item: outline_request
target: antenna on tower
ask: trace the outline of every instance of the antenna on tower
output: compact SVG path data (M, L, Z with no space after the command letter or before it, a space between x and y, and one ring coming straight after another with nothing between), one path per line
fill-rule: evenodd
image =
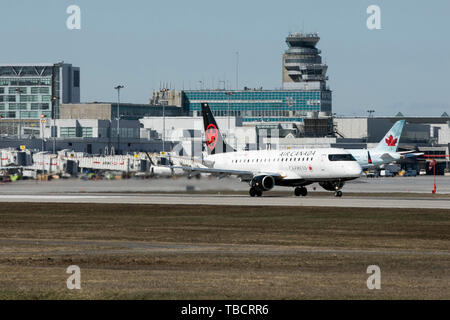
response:
M236 90L239 90L239 51L237 51L236 54Z

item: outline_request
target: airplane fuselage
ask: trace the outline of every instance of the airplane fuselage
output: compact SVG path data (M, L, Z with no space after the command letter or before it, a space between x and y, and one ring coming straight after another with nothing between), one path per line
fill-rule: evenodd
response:
M313 149L289 150L284 151L276 150L262 150L231 152L214 155L208 155L205 160L213 164L213 168L218 169L230 169L235 170L250 171L255 175L259 175L279 173L280 177L276 181L276 185L302 185L301 181L331 181L340 180L344 181L358 178L361 173L361 168L355 160L351 158L350 154L341 149L327 148Z

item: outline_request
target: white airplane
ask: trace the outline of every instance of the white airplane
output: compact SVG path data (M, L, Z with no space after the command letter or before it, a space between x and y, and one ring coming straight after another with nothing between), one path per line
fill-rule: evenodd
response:
M186 172L177 166L186 165L198 167L205 167L196 161L191 159L191 158L174 155L169 152L161 152L160 154L156 154L150 155L146 152L147 157L151 164L149 172L151 177L165 177L167 178L172 177L185 176ZM198 172L187 176L189 179L193 177L200 178L202 174Z
M250 196L262 196L263 192L271 190L276 185L296 188L294 192L296 196L307 196L307 190L305 186L318 182L324 189L335 192L335 197L342 197L341 189L346 181L359 178L362 170L360 166L351 154L342 149L328 148L294 150L290 151L270 150L236 151L225 142L209 107L207 103L202 103L202 111L208 155L204 159L205 168L181 167L185 170L216 174L220 176L233 175L240 177L241 181L249 182L250 188L249 192Z
M364 169L378 166L396 161L402 158L404 154L410 151L402 152L397 152L399 142L405 122L405 120L398 120L393 126L375 148L365 149L346 149L358 162L360 166Z

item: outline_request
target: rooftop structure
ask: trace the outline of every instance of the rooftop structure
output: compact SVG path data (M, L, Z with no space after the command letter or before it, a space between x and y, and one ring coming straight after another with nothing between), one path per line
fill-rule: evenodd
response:
M63 104L61 107L61 119L89 119L112 120L117 119L117 113L120 112L120 119L133 120L137 120L144 117L153 116L162 116L163 112L163 108L166 116L180 116L185 114L180 107L172 106L156 106L148 104L141 104L121 103L118 109L118 102L93 102L90 103Z

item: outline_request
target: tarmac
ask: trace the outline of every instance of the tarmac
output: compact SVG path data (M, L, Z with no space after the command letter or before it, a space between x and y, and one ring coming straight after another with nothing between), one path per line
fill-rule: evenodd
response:
M370 207L391 208L423 208L450 209L450 197L431 197L431 191L434 183L432 176L377 178L361 178L347 183L342 190L345 195L341 198L335 198L332 192L326 193L319 185L308 186L309 196L303 197L294 197L291 192L292 188L275 187L273 191L285 191L285 194L265 192L263 197L252 198L248 196L248 184L232 178L218 179L214 178L190 179L185 178L169 179L141 179L89 181L76 179L45 181L39 182L30 180L4 184L0 185L0 202L90 203L162 204L185 205L226 205L249 206L311 206L334 207L357 207L366 208ZM438 194L450 194L450 176L439 176L436 180Z

